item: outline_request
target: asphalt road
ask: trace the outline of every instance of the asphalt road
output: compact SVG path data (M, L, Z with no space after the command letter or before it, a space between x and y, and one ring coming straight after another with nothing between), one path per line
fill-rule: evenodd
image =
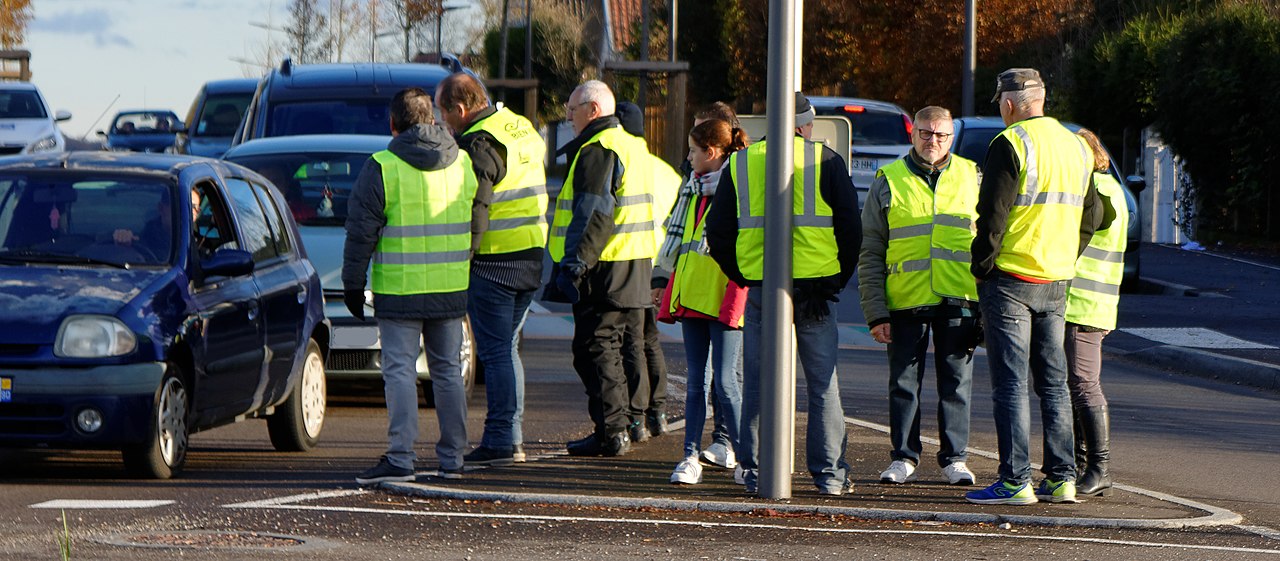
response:
M1280 535L1270 539L1233 528L1157 532L945 525L882 523L827 517L774 517L422 500L375 491L359 493L351 478L375 460L384 441L385 414L376 391L352 399L334 395L321 446L308 454L272 453L262 421L250 421L195 435L186 474L171 481L127 480L114 452L0 452L7 480L0 498L0 559L55 558L62 508L32 508L46 501L92 499L174 501L149 508L65 508L76 559L167 559L178 555L174 549L124 547L103 542L139 535L159 542L210 537L187 532L256 532L313 537L309 551L209 548L190 552L203 559L285 558L334 559L669 559L682 558L747 559L849 558L882 559L971 558L1280 559ZM1245 524L1280 528L1280 493L1269 476L1280 449L1280 398L1172 375L1113 361L1106 366L1107 391L1115 412L1114 471L1118 481L1228 508L1246 516ZM551 451L587 430L583 397L569 362L566 339L526 339L530 404L525 431L530 453ZM880 424L886 420L882 352L856 349L841 352L842 393L848 415ZM976 370L972 447L993 450L994 442L984 362ZM857 478L870 478L888 461L885 456L850 457ZM470 414L472 439L479 437L484 399L478 391ZM261 508L262 502L297 495L289 508ZM423 411L423 437L435 435L433 412ZM433 468L432 446L424 445L419 467ZM223 543L277 542L271 538L238 536ZM668 345L674 375L680 375L678 346ZM974 460L981 477L995 470L990 460ZM936 432L926 414L926 434Z

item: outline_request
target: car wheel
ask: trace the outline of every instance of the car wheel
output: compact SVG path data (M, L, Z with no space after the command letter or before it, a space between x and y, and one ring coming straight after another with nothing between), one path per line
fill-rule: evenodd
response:
M464 385L464 397L469 401L473 393L477 375L477 364L473 332L468 318L464 319L462 343L459 349L461 369ZM429 380L422 380L420 384L423 396L423 404L427 407L434 407L434 394ZM420 360L425 360L425 357L420 357Z
M314 448L318 442L325 418L327 399L327 390L322 353L317 342L309 339L302 369L302 373L296 385L291 390L289 398L277 408L276 412L267 418L270 440L277 451L306 451Z
M122 452L127 469L134 475L146 478L167 479L181 472L188 447L188 427L187 423L190 407L190 397L180 369L170 363L154 397L147 439L143 444L126 447Z

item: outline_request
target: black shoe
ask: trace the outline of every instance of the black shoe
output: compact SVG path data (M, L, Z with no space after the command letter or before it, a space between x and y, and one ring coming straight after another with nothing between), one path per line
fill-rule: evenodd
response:
M396 467L389 463L387 458L384 454L374 467L362 473L356 478L356 482L361 485L367 485L384 482L406 482L415 480L415 473L413 469L409 469Z
M650 436L649 431L644 422L637 419L631 423L628 430L630 441L637 443L641 443L647 441Z
M463 469L461 468L452 469L438 468L436 474L437 478L453 480L459 480L463 478Z
M646 414L646 422L648 431L650 436L657 437L668 432L667 415L663 412L657 412L651 411Z
M491 447L480 445L464 456L464 463L474 465L503 466L508 466L515 463L514 456L514 447Z
M586 438L570 442L567 447L569 456L602 456L611 457L624 455L630 451L630 440L627 432L620 432L602 440L593 435Z

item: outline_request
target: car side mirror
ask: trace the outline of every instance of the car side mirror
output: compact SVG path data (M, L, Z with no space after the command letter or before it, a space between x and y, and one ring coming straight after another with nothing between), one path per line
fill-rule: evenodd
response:
M68 111L64 110L59 110L55 112L55 121L60 122L70 120L73 114Z
M1142 176L1136 175L1130 175L1125 178L1125 184L1132 193L1136 195L1142 192L1146 187L1146 181Z
M169 130L172 132L176 132L185 131L187 125L181 121L176 121L170 125Z
M246 275L252 272L254 268L252 254L243 250L227 248L216 250L212 256L201 260L201 269L206 276L217 276L234 277Z
M99 130L95 133L99 136L106 137L107 135L107 133L106 132L102 130Z

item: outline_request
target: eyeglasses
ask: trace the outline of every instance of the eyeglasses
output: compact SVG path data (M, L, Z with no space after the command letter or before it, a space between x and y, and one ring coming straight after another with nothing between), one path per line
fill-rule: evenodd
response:
M581 102L577 104L573 104L565 103L564 106L567 115L571 115L576 109L584 105L592 103L593 102L588 101L584 102Z
M954 135L951 133L943 133L921 128L916 129L920 134L921 139L927 141L936 138L940 142L944 142L950 139Z

